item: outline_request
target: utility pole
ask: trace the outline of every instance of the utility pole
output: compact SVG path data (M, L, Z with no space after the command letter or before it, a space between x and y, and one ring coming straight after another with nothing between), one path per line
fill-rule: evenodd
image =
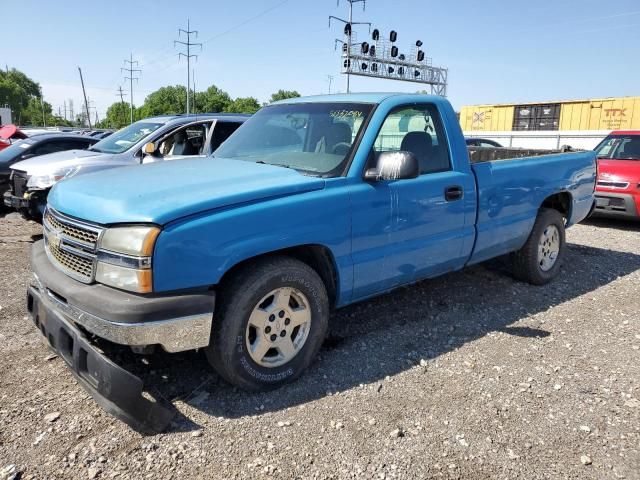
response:
M191 72L190 67L190 58L194 56L197 60L197 55L191 54L190 50L192 46L199 46L202 51L202 43L195 43L191 42L191 35L194 35L197 39L198 31L190 31L190 21L188 18L187 28L186 30L182 29L178 29L179 37L182 32L187 36L187 41L174 40L174 45L179 44L186 46L187 53L179 52L179 58L183 56L187 59L187 95L186 113L189 114L190 112L190 87L191 83L190 76Z
M117 95L119 95L121 101L121 105L124 105L124 96L128 94L124 93L121 86L119 86L118 93ZM125 123L125 119L123 117L122 122L123 120L123 124Z
M121 100L121 103L124 103L124 98L122 98L128 94L124 93L121 86L119 86L118 90L118 94L116 95L119 95Z
M331 75L327 75L328 85L329 83L328 89L328 93L331 94L331 89L333 78L333 76Z
M89 114L89 109L87 101L86 93L82 75L81 68L78 66L83 93L84 98L87 117L87 120L88 124L90 130L91 128L91 122Z
M197 113L196 102L195 103L196 97L196 91L195 76L195 72L196 71L192 70L193 91L193 112L196 113Z
M42 88L40 86L40 97L42 113L43 122L43 126L46 127L46 121L44 107L43 96L42 92Z
M134 110L133 103L133 83L134 79L136 82L140 79L134 76L135 73L140 73L143 72L139 69L134 68L134 66L138 66L138 61L134 61L131 52L130 56L130 60L124 60L126 66L128 63L128 67L122 67L121 70L122 71L128 72L129 76L124 76L125 80L130 80L130 123L133 124L133 114Z
M329 26L332 19L336 20L345 24L345 29L346 42L337 39L336 42L340 42L346 45L346 61L348 66L346 70L346 93L350 93L350 73L351 63L352 29L352 25L367 25L371 28L371 22L353 22L353 3L363 3L363 11L365 10L366 4L366 0L346 0L349 4L349 12L348 21L334 16L329 16ZM346 30L347 26L348 26L349 31Z

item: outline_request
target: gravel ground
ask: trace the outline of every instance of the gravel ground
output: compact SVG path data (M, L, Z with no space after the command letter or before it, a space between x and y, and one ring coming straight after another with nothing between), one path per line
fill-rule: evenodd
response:
M65 478L427 478L502 479L573 478L577 479L640 478L640 225L598 220L568 230L569 253L559 279L543 288L514 282L500 260L429 281L339 311L332 317L332 333L311 369L297 383L265 394L248 394L231 388L210 371L203 354L158 354L143 358L127 353L120 359L141 375L152 394L172 401L179 413L167 433L144 437L102 411L75 381L62 360L51 355L34 326L25 317L24 296L29 277L28 251L40 228L8 214L0 222L0 480L10 479L15 471L22 479Z

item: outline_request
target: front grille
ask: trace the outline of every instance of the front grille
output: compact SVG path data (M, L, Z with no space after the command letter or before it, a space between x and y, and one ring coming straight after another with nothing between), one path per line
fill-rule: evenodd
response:
M600 181L600 179L597 183L598 186L610 188L616 188L625 189L629 186L629 182L624 182L604 181Z
M62 221L52 215L51 210L47 210L44 217L44 221L48 223L49 228L73 239L77 240L93 247L97 244L99 234L99 230L90 230L83 226Z
M91 283L94 279L97 247L102 228L72 219L61 214L48 207L44 215L43 221L45 245L49 258L54 265L69 276L85 283Z
M70 271L84 278L89 282L92 281L94 261L91 259L82 257L70 252L62 250L51 243L48 243L48 249L51 255L63 268L63 270Z
M18 197L22 197L27 190L27 184L28 178L26 172L17 170L13 170L12 177L13 195Z

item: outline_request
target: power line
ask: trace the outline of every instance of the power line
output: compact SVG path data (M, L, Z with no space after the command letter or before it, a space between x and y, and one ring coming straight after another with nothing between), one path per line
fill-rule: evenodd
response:
M138 66L138 61L134 61L131 52L130 56L130 60L124 60L125 65L130 65L127 67L121 67L121 72L124 71L128 72L129 76L125 76L124 79L130 81L130 123L133 124L133 81L135 80L137 84L139 77L134 77L134 73L141 73L143 71L132 67Z
M229 33L234 30L243 26L250 22L259 18L274 10L287 3L290 0L284 0L279 3L262 11L255 15L239 23L220 33L213 36L208 39L203 41L203 43L207 43Z
M289 2L289 0L282 0L282 1L268 8L249 18L244 20L217 34L201 42L204 44L208 43L233 31L265 15ZM152 55L152 59L138 66L145 67L168 59L174 56L176 54L166 55L163 53L172 47L168 47L163 49L160 49L155 52L158 55ZM169 67L163 67L158 71L164 71Z
M188 18L187 30L181 29L178 30L179 38L181 33L184 33L187 37L187 41L174 40L174 45L179 44L186 46L187 53L179 52L179 58L183 56L187 59L187 68L186 101L186 113L190 114L190 96L191 82L190 77L191 73L190 68L190 58L194 56L197 60L197 55L189 53L192 46L199 46L202 51L202 43L197 43L191 42L191 35L198 36L198 31L190 30L190 21Z

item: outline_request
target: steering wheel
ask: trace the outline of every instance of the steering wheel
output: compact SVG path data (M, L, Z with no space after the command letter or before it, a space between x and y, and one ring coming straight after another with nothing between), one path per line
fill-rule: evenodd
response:
M333 146L332 151L331 149L332 154L336 154L338 155L342 154L346 155L350 149L351 147L351 143L347 142L339 142ZM337 151L340 149L344 149L343 152Z

